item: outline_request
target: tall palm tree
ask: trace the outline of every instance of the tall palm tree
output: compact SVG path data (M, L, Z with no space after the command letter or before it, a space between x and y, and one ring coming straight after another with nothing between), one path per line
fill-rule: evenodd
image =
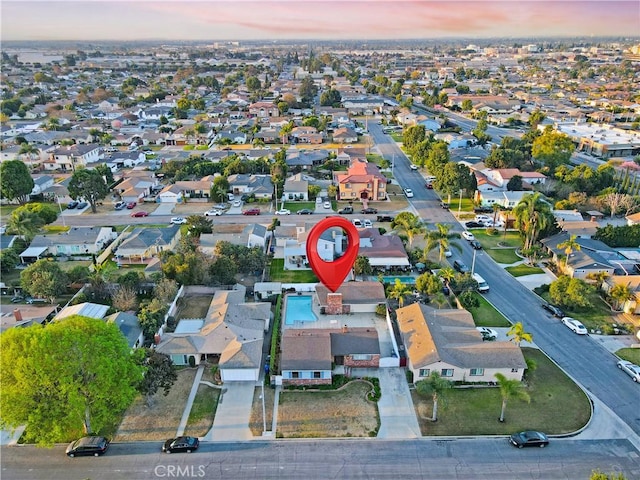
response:
M401 220L396 222L394 227L401 232L405 233L407 237L409 242L409 246L411 247L416 235L422 234L426 231L424 224L420 219L420 218L414 215L409 215L401 218Z
M445 392L452 387L451 383L447 380L441 377L437 371L433 371L426 379L418 381L415 386L418 394L426 396L431 395L433 403L432 422L437 422L437 417L438 403L439 397L444 396Z
M577 237L576 235L571 235L568 239L560 243L556 246L560 249L564 249L565 257L565 270L566 270L568 263L569 258L571 254L575 251L581 251L581 245L576 241Z
M551 225L554 221L550 205L541 198L540 191L529 195L525 195L519 203L514 207L513 212L519 229L524 238L524 242L523 249L529 249L535 244L541 231Z
M23 159L27 158L27 163L31 163L34 158L38 158L40 154L40 149L34 145L30 144L26 142L20 145L20 149L18 154L23 156Z
M446 297L442 292L439 292L431 298L431 302L437 305L440 310L444 305L448 304L448 301Z
M620 284L615 284L608 293L615 302L615 307L618 311L626 302L633 299L635 295L628 285Z
M17 209L12 213L8 223L8 227L7 230L22 237L28 244L32 241L38 231L44 224L42 218L34 212L23 209Z
M292 130L293 128L293 124L294 123L290 122L284 125L283 125L279 132L279 134L282 140L282 144L286 144L285 139Z
M533 338L531 333L525 331L522 322L518 322L513 324L511 328L507 331L507 336L510 337L510 341L514 341L519 348L521 341L526 341L530 343L532 342Z
M439 276L444 279L445 283L449 285L451 281L455 278L456 274L455 270L453 268L449 267L444 267L438 271L438 276Z
M602 285L606 279L610 276L608 272L604 271L600 271L598 272L593 272L586 275L586 278L590 280L594 280L596 284L596 286L598 290L602 288Z
M400 307L404 307L404 298L411 293L411 289L408 285L401 283L400 279L396 278L393 289L389 292L389 296L394 299L398 301Z
M450 241L455 238L459 238L459 234L449 232L453 225L437 223L435 225L437 229L435 230L428 231L426 235L426 243L424 253L424 257L426 258L428 253L437 247L439 251L439 259L441 262L450 246L454 246L456 249L461 250L460 244Z
M507 379L502 373L496 373L495 376L498 382L502 399L501 411L499 421L504 423L507 401L513 398L517 398L530 403L530 397L528 393L523 390L523 386L521 382L515 379Z

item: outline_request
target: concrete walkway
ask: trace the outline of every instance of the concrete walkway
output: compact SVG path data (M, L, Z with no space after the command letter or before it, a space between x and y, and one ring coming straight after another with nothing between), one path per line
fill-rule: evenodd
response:
M186 427L191 409L205 368L205 364L199 364L190 393L186 403L180 423L177 430L176 436L182 436Z
M241 441L252 440L254 437L249 427L253 399L256 382L227 382L224 386L219 402L212 427L208 433L199 439L205 441Z

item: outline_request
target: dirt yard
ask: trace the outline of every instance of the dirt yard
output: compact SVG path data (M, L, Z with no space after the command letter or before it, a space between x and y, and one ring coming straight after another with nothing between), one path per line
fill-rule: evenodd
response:
M178 302L178 308L175 316L176 320L187 319L201 319L205 317L211 302L212 296L210 295L206 295L204 296L189 296L180 298Z
M254 436L262 436L263 424L262 400L260 398L262 391L260 387L255 387L252 408L249 426ZM265 399L266 427L267 431L271 431L273 417L273 413L275 397L275 393L274 389L266 385L264 389Z
M367 400L365 395L371 390L371 386L368 382L353 381L336 391L281 391L278 414L277 438L320 438L343 437L361 437L376 436L379 426L379 416L376 404Z
M153 398L153 406L147 408L144 397L139 397L131 406L124 415L122 422L113 440L122 442L140 440L165 440L175 435L181 419L188 396L192 386L196 371L195 369L183 369L178 372L178 379L174 384L168 396L164 396L162 391L157 393Z

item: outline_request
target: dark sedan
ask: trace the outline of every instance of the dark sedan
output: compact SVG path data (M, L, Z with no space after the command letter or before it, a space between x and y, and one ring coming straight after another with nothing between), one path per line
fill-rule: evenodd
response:
M515 446L519 448L528 447L538 447L543 448L549 444L549 441L547 435L541 432L535 431L525 431L517 433L510 435L510 443Z
M479 241L475 240L472 240L469 242L473 249L477 250L481 250L482 249L482 245Z
M199 445L199 439L195 437L187 436L182 436L170 439L165 442L162 448L162 451L169 454L171 453L182 452L190 453L198 449Z
M298 215L309 215L313 214L313 211L309 209L302 209L297 212Z
M79 202L77 201L72 201L68 203L67 208L68 209L75 209L77 206Z
M368 207L370 208L365 208L361 210L361 213L364 214L377 214L378 212L378 210L374 208L372 208Z
M104 454L107 450L109 446L109 440L104 437L94 436L88 436L79 439L69 444L66 450L66 454L70 457L81 456L98 456Z
M560 318L562 318L566 316L564 312L558 307L554 305L546 303L542 305L543 308L549 312L554 316Z
M465 227L468 228L482 228L484 225L482 223L474 221L469 221L465 223Z

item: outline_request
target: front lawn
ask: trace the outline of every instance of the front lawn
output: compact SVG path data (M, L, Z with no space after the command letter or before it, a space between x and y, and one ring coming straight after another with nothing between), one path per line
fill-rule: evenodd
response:
M316 283L318 280L314 273L310 270L284 270L284 259L272 259L270 267L270 281L286 283Z
M510 327L511 325L507 319L499 312L480 294L474 292L474 296L479 299L480 305L478 308L474 308L470 310L474 319L474 321L477 326L493 327Z
M186 435L200 437L206 435L212 427L220 396L220 389L201 383L198 387L197 393L191 408L187 424L184 433Z
M514 266L507 267L504 269L512 275L512 276L517 277L535 274L540 274L545 272L540 268L534 267L524 264Z
M447 436L458 435L504 435L523 430L540 430L552 435L574 432L586 424L590 416L590 402L583 391L539 350L530 348L522 348L525 358L535 360L537 367L532 373L528 373L526 379L528 385L525 390L531 397L530 403L515 399L509 400L506 407L504 424L498 421L501 409L501 395L498 387L453 389L445 393L444 400L438 402L438 422L431 422L432 406L431 397L421 397L412 389L412 396L417 417L423 435Z
M505 233L501 232L497 235L491 235L482 229L474 229L473 233L477 240L481 242L484 249L491 258L498 263L507 265L512 264L521 260L515 253L516 249L520 247L522 243L518 232L513 232L509 231Z
M315 206L316 206L315 202L291 201L285 201L285 203L279 207L281 208L285 208L290 210L294 214L300 210L305 209L315 210Z
M597 292L592 292L589 296L592 307L580 310L574 310L566 306L558 305L563 309L567 315L579 320L584 324L587 329L599 330L606 326L608 328L612 322L612 313L609 306L601 299ZM548 291L544 291L541 296L544 300L550 303L555 304L551 299Z
M622 359L629 361L637 365L640 365L640 348L624 348L617 351L616 355Z

